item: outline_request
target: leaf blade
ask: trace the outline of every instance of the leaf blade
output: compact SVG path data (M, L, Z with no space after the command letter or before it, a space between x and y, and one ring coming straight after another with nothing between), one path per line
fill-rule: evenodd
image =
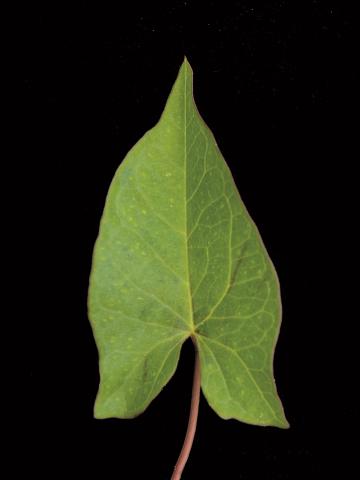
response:
M288 426L276 389L272 370L274 350L280 328L281 312L280 292L276 273L257 230L240 198L231 174L217 146L215 139L198 112L192 93L192 69L185 59L159 122L131 150L119 168L110 188L95 249L89 294L89 312L101 356L101 340L104 334L99 326L107 308L96 315L96 295L104 301L110 287L110 301L127 309L124 319L118 315L113 324L115 331L121 324L127 332L131 331L125 320L126 316L139 319L145 316L142 341L154 343L158 334L166 346L154 355L153 350L140 354L148 362L163 365L170 358L166 376L161 374L161 367L155 378L160 381L145 395L139 380L136 387L144 401L135 411L142 412L175 372L182 341L191 336L196 338L202 360L202 389L209 403L220 416L261 425ZM106 396L107 372L112 370L110 364L103 369L97 404L99 412ZM129 416L129 409L115 404L113 413L106 411L101 416ZM157 315L157 323L168 330L151 327ZM218 388L221 384L227 386L222 389L222 399ZM116 345L126 344L126 340L121 338ZM123 287L127 296L118 295ZM126 367L131 371L133 358ZM119 258L114 245L122 252ZM142 300L145 308L139 311ZM174 337L180 340L174 344Z

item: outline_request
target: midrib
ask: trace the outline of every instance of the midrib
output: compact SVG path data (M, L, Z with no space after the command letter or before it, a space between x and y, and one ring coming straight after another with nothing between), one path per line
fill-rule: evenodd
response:
M188 288L188 299L190 319L190 325L193 335L195 332L195 327L193 315L193 306L191 290L190 272L189 265L188 242L188 228L187 211L188 205L186 200L188 196L187 185L187 64L185 60L184 71L184 170L185 192L185 246L186 268L186 272Z

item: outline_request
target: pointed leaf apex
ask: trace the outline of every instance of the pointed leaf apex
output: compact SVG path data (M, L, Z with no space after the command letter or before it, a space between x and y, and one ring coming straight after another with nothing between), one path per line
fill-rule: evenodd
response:
M191 70L192 68L188 59L185 55L184 58L183 64L186 64Z
M168 118L168 112L172 118L178 118L181 123L186 115L186 110L190 109L194 101L193 98L193 71L191 66L186 57L184 57L184 60L180 67L178 74L167 101L165 108L161 117L161 120L166 122Z
M193 71L193 70L186 56L184 56L184 60L180 68L178 76L178 79L184 75L192 89Z

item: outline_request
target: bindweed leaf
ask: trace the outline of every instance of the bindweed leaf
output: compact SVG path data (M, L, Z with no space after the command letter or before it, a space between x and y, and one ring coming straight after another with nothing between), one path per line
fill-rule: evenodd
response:
M114 417L129 418L141 414L174 374L183 342L190 336L195 340L200 354L202 391L211 407L223 418L234 418L247 423L288 427L276 389L273 374L273 356L281 319L281 303L277 276L256 228L242 202L230 172L211 133L199 115L193 99L191 67L185 58L159 123L144 135L128 154L117 171L109 190L94 253L89 292L89 315L98 347L101 379L95 406L95 417L100 418Z

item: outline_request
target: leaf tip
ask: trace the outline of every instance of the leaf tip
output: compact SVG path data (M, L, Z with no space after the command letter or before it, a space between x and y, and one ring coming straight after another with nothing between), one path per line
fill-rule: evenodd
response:
M183 64L190 68L192 68L188 59L186 55L184 55L184 57Z
M193 70L189 61L188 62L188 58L184 55L184 59L182 64L180 68L180 72L183 72L186 77L191 79L192 81L193 75Z

